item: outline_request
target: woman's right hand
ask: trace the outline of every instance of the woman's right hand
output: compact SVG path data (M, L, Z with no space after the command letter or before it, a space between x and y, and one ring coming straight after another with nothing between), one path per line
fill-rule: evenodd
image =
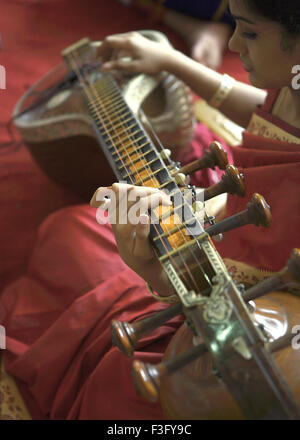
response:
M106 37L98 50L98 55L102 58L104 71L115 70L113 69L129 73L139 73L141 72L154 75L159 73L163 70L167 70L168 62L169 59L176 51L172 48L161 43L149 39L137 32L129 32L122 34L117 34Z

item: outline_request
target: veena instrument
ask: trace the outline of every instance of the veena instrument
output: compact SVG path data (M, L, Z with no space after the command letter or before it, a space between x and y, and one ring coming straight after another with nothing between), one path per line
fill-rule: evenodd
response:
M155 220L151 226L150 238L155 252L176 293L174 303L152 316L134 323L113 321L111 327L113 343L127 356L133 356L141 338L178 315L182 315L184 323L175 334L166 351L162 362L157 365L145 364L137 360L133 362L133 379L138 391L151 402L160 399L166 418L177 419L300 419L300 351L292 348L293 329L300 314L299 288L300 278L300 250L294 249L285 267L278 273L251 287L237 284L214 246L213 239L230 230L249 224L265 227L270 226L272 220L269 206L261 195L255 194L242 212L217 223L203 212L203 203L216 196L227 192L237 196L245 195L245 179L234 166L228 164L225 152L218 143L213 143L202 158L183 167L171 159L169 150L160 147L142 123L146 113L140 113L142 103L161 83L161 79L141 76L129 80L130 85L124 87L123 79L112 74L104 74L91 55L95 47L86 39L64 50L66 76L51 88L48 94L31 90L18 104L15 110L15 123L42 168L54 179L86 197L98 186L112 183L116 178L131 184L158 188L171 194L173 202L171 211L158 207L150 214ZM186 176L196 170L217 167L225 170L220 182L201 191L201 204L194 189L188 186ZM76 131L80 142L85 142L88 136L97 140L89 154L89 162L85 157L85 152L72 143L59 172L48 171L47 156L62 161L60 151ZM184 97L187 118L177 133L177 140L184 143L190 137L193 119L189 109L191 98ZM142 92L143 99L133 99L133 106L128 105L128 91L131 86L133 94ZM99 161L99 145L115 176L106 173L103 157ZM71 177L66 174L73 156L74 161L78 160L79 153L81 162L73 168ZM63 110L69 98L68 108L73 108L72 117ZM51 117L55 128L50 133L48 124ZM86 114L81 113L83 100L87 110ZM43 160L39 150L46 149ZM95 168L90 161L91 157L95 157ZM86 189L80 193L81 184ZM186 190L192 196L186 198ZM33 99L36 92L39 100Z
M13 114L14 123L35 160L49 178L82 197L85 201L89 201L92 195L99 185L99 174L104 184L110 184L114 179L114 175L106 159L99 149L99 142L94 127L95 122L90 113L77 76L69 66L66 55L69 51L63 51L65 61L56 67L42 78L25 93L15 107ZM142 74L138 75L119 76L118 82L125 100L155 143L158 138L173 151L178 147L182 148L188 144L193 134L194 116L193 97L189 88L173 75L163 71L160 75L150 77ZM70 47L76 53L81 66L81 75L89 75L95 82L99 74L99 64L97 60L97 50L101 43L84 38ZM145 36L166 45L171 45L163 33L155 31L140 31Z

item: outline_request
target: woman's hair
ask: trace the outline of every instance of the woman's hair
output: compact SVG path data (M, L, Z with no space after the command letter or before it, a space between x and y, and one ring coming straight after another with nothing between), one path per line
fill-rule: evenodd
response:
M244 0L250 10L256 12L263 17L272 21L278 22L283 27L286 36L288 36L296 38L300 36L300 0Z

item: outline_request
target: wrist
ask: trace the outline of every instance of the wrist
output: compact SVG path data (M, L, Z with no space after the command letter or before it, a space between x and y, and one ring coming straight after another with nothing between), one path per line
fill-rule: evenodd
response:
M158 294L158 296L164 297L168 297L174 295L175 291L166 273L162 268L159 262L159 267L156 265L152 266L148 265L148 270L143 269L136 272L146 281L146 282L151 288L154 292Z
M184 54L177 50L173 48L170 48L167 53L162 56L162 69L160 70L163 70L175 75L175 76L179 76L180 74L181 66L185 67L184 66L184 58L187 58Z
M180 300L180 299L176 293L174 292L168 295L159 295L152 287L148 282L147 285L147 289L151 296L156 300L164 303L175 304L181 301Z

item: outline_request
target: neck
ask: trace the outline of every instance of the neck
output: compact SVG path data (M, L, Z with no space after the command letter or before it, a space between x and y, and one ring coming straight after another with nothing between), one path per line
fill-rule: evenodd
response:
M291 87L289 87L289 93L291 101L293 104L293 106L291 110L294 114L295 120L300 120L300 90L296 90Z
M281 95L281 99L278 100L273 110L273 114L274 114L282 120L286 122L290 125L296 128L300 128L300 90L296 90L291 87L285 87L282 91L283 95Z

